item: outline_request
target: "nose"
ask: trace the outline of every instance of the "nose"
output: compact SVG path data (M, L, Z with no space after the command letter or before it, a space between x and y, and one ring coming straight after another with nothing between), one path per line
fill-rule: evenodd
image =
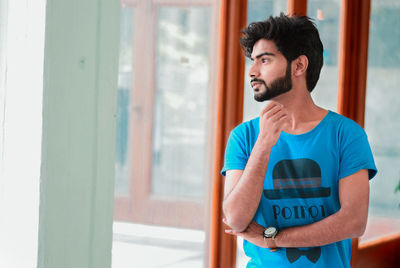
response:
M257 62L253 62L249 70L249 75L251 78L255 78L259 76L259 72L258 67L256 63Z

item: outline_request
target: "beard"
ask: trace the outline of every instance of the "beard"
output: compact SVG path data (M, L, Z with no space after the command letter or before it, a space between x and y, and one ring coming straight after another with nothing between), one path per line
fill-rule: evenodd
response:
M265 86L265 90L261 92L255 92L254 97L255 101L261 102L266 101L283 94L291 90L292 86L291 73L291 64L287 62L287 66L285 75L276 79L272 81L269 87L267 85L264 80L258 79L252 79L251 82L260 82Z

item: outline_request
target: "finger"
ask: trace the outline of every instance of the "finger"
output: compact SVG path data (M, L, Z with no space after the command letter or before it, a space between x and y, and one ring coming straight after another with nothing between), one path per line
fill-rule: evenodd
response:
M287 113L282 113L280 114L275 117L275 121L284 121L289 120L290 117L289 116Z
M279 121L283 124L288 124L289 127L293 126L292 125L292 121L291 117L287 114L286 115L279 118Z
M269 110L265 112L262 116L265 116L269 118L272 117L279 112L282 111L283 107L279 106L281 105L277 105L275 106Z
M254 220L249 224L257 227L263 227L255 221Z
M264 107L260 114L260 116L267 112L273 108L277 106L279 107L283 107L282 104L279 103L274 101L270 101L270 103Z
M276 122L280 120L280 119L284 117L288 117L288 112L285 110L281 110L279 111L270 117L270 120L271 118L272 122Z
M250 230L253 232L262 234L262 232L263 232L265 228L262 226L256 223L253 224L252 223L249 227L249 231Z
M225 229L225 233L228 234L232 235L236 235L238 234L234 231L230 229Z
M279 129L284 130L282 129L286 126L289 128L291 128L292 124L291 123L291 119L289 115L284 115L278 119L275 123Z
M260 123L264 122L265 124L265 120L270 120L275 121L277 120L272 118L277 115L282 109L280 106L275 106L275 107L268 111L262 115L260 117Z
M257 225L251 224L248 229L248 230L252 232L256 232L260 229L256 226Z

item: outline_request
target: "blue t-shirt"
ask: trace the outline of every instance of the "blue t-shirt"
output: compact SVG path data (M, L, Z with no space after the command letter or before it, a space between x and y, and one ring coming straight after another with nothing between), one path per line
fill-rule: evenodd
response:
M264 188L260 203L254 218L256 222L263 226L276 226L278 230L290 227L311 224L337 212L340 207L338 188L339 180L353 174L362 169L369 169L369 179L374 177L377 171L366 134L362 128L352 120L330 111L313 130L303 134L295 135L282 132L278 141L271 151L264 183ZM351 249L351 239L341 241L320 247L304 248L281 248L274 252L257 246L245 240L243 245L245 253L250 259L246 267L350 267ZM259 117L239 125L231 133L226 147L225 158L225 163L221 173L225 176L226 171L235 169L244 170L246 164L259 133Z

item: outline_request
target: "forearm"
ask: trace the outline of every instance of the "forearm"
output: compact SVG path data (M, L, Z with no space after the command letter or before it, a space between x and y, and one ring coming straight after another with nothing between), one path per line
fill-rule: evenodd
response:
M264 248L297 247L312 247L321 246L334 243L346 239L361 236L365 229L367 214L361 213L353 213L349 210L345 211L342 210L318 222L307 225L289 228L280 230L274 239L270 238L264 239L263 234L266 227L252 221L244 231L238 232L233 229L226 229L225 232L229 234L241 236L241 237L257 246Z
M368 216L369 192L369 184L368 171L364 169L357 172L339 181L339 196L341 207L339 211L317 222L308 225L289 228L281 231L276 240L278 247L308 247L324 245L350 238L359 237L364 233Z
M319 221L308 225L287 228L280 231L275 240L276 247L307 247L322 246L346 239L360 236L364 233L366 222L366 215L355 215L344 210L339 210L338 212Z
M230 193L226 193L223 205L224 214L228 225L235 230L240 231L244 230L249 224L253 218L258 208L262 193L271 147L260 139L258 139L252 151L246 166L238 183Z

